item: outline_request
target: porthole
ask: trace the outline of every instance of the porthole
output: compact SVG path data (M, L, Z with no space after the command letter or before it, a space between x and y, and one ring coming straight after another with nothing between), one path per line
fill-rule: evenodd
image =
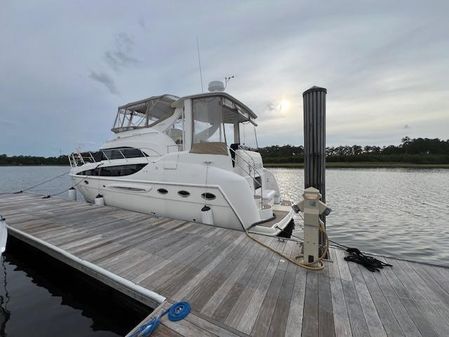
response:
M178 191L178 195L179 195L186 198L186 197L190 196L190 193L188 191L182 190L180 191Z
M85 185L86 184L88 184L90 183L86 180L84 180Z
M168 192L169 191L164 188L159 188L157 191L161 194L167 194Z
M212 200L216 199L216 197L213 193L205 192L207 193L202 193L201 195L203 199L208 200Z

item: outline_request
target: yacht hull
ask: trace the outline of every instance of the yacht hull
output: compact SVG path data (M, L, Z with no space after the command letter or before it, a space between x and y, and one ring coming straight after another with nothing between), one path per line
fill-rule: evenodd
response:
M232 202L220 186L208 186L200 185L150 181L146 182L102 177L82 176L72 175L74 185L87 201L93 203L99 193L103 198L106 205L112 206L163 217L202 223L202 208L207 205L212 211L213 222L209 225L240 230L251 227L252 223L248 223L239 216L239 212L245 213L244 204L239 199ZM288 218L279 219L279 223L273 225L273 230L267 229L265 235L277 235L290 221L291 216L289 213ZM206 200L204 196L214 197L210 200Z

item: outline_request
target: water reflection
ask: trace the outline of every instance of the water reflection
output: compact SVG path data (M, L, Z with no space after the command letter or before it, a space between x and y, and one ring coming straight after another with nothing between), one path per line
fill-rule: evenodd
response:
M6 254L2 260L1 286L0 305L0 337L26 336L31 333L36 336L61 336L68 337L83 336L102 337L123 336L128 332L149 313L149 309L136 303L76 271L61 264L32 248L19 242L13 238L9 238Z
M8 309L8 304L10 299L9 296L7 284L7 271L5 263L6 256L1 256L2 266L2 293L0 296L0 336L6 336L6 327L11 315L10 311Z

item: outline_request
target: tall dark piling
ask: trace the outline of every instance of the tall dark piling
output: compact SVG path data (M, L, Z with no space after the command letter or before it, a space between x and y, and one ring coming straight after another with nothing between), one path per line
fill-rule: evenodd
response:
M313 187L317 188L320 192L322 196L322 201L326 203L325 185L326 149L326 99L327 89L315 86L303 92L304 124L304 188ZM320 234L320 243L324 243L324 237ZM323 215L322 219L325 224L325 218Z

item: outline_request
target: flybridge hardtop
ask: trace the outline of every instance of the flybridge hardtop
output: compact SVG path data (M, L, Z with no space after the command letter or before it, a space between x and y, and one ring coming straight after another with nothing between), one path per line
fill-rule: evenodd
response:
M249 121L253 123L257 116L253 111L244 104L232 96L223 92L217 93L206 93L182 97L166 94L128 103L119 107L112 131L117 133L139 128L153 127L161 121L173 115L175 111L176 107L181 107L185 99L216 98L209 100L210 104L217 104L219 101L222 106L224 120L230 122L237 119L241 122L245 121Z
M269 235L279 235L291 224L293 214L288 202L282 201L278 185L273 174L263 167L262 158L257 151L252 150L257 142L249 144L249 138L256 133L246 129L256 127L256 114L244 104L221 90L178 98L173 95L156 96L119 106L112 130L116 137L107 141L98 152L75 152L69 157L72 168L71 173L75 186L83 195L85 199L92 202L100 195L105 204L163 216L241 230L249 230Z

